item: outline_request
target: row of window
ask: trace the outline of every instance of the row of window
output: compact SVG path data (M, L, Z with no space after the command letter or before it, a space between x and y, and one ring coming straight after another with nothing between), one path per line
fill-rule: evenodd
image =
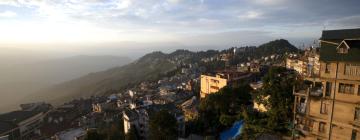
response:
M353 76L360 76L360 64L350 64L348 63L344 65L344 75ZM325 66L325 73L330 73L331 71L331 65L330 63L326 63Z
M339 83L339 87L338 91L339 93L348 94L355 94L355 86L356 85L352 84ZM360 90L359 90L358 91L357 95L360 95ZM360 89L360 84L358 87L358 90L359 88Z
M320 114L328 114L329 108L330 108L330 104L324 100L322 100L321 103ZM360 107L356 107L355 109L354 118L355 121L360 121Z
M355 85L353 84L339 83L338 92L344 94L355 94ZM332 83L330 82L326 82L326 85L325 96L330 96L331 94ZM360 97L360 90L359 90L358 91L357 95L359 95ZM360 84L358 87L358 90L359 88L360 89Z

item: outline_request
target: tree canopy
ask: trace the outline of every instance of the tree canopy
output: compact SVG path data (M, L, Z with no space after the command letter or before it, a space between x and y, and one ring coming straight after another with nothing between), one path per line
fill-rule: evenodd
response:
M175 117L167 111L165 110L160 110L160 111L156 113L150 118L149 127L150 136L149 136L151 140L159 140L176 139L177 137L177 121Z

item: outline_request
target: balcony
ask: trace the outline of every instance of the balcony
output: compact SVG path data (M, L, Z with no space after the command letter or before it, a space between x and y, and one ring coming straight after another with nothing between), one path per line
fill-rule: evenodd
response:
M323 87L321 82L317 82L313 85L311 85L310 92L310 96L317 97L322 97L323 95Z
M297 124L296 126L296 130L300 131L301 133L305 135L309 135L311 133L312 129L312 128L306 125L302 124Z
M294 93L293 93L294 95L303 96L307 96L308 94L309 87L311 86L312 82L305 80L304 81L300 83L294 87Z
M298 113L300 113L305 114L306 112L306 102L302 103L297 104L296 109Z

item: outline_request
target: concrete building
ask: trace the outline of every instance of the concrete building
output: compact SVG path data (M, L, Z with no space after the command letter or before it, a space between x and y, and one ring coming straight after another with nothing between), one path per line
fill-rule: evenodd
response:
M27 139L30 137L41 134L39 129L43 121L44 115L46 115L42 112L36 111L14 111L9 113L1 114L0 117L0 137L8 137L9 140L18 140Z
M124 133L127 134L129 133L131 129L136 129L137 126L138 128L138 115L136 111L134 110L129 109L125 109L123 112L123 117L124 129Z
M83 128L76 128L74 129L70 129L63 131L60 132L56 134L54 138L56 139L54 140L84 140L87 133Z
M153 105L145 107L133 109L127 109L123 111L124 132L125 134L129 134L130 130L135 130L136 133L140 139L148 139L149 135L149 123L150 119L155 113L160 111L161 110L165 110L167 111L174 116L177 121L178 129L178 136L182 137L183 136L185 135L185 119L183 114L181 110L177 109L175 105L173 104L166 104L164 105Z
M306 60L298 58L287 58L286 61L286 68L295 70L297 72L302 75L305 75L306 73L306 69L307 71L306 64L307 66Z
M344 140L353 140L360 139L360 54L360 29L347 29L345 30L331 30L323 31L320 41L320 70L319 77L312 81L304 81L304 83L295 87L294 90L295 99L294 108L294 119L296 134L293 136L298 139L302 139L317 140L321 139Z
M247 78L251 76L251 73L248 73L238 72L235 70L224 70L226 71L221 71L216 73L215 76L207 75L201 75L200 78L200 96L201 98L205 98L208 95L217 92L222 88L228 85L234 85L238 82L237 81Z
M217 92L222 88L226 86L228 81L227 79L220 77L222 76L217 74L216 76L201 75L200 79L201 79L200 97L203 98L204 98L209 94Z
M319 75L320 68L319 53L319 49L312 46L306 49L305 48L305 53L304 55L299 57L297 56L291 56L286 59L286 68L291 69L297 71L300 75L311 78L320 76Z

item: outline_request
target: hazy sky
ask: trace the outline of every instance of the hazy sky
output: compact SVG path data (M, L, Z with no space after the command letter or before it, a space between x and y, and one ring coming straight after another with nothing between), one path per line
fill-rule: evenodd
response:
M355 0L0 0L0 44L13 44L24 47L33 48L41 46L49 47L61 44L71 44L72 47L87 44L93 44L127 42L153 43L174 42L189 46L194 46L239 45L250 45L277 38L284 38L296 43L313 39L319 38L323 29L351 28L360 27L360 0Z

